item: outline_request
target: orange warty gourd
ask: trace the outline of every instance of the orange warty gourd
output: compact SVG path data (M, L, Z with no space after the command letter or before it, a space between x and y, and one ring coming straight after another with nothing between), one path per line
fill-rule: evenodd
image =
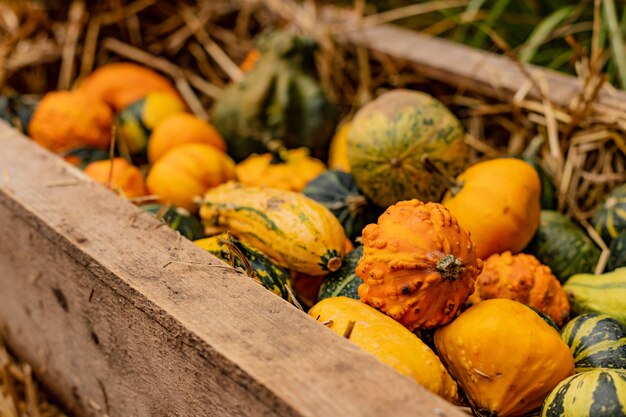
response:
M119 157L112 160L103 160L90 163L84 170L84 173L96 181L103 184L109 184L109 178L111 181L111 185L113 190L121 193L128 198L140 197L147 195L147 191L142 173L137 167L131 164L124 158Z
M217 130L210 123L191 114L185 113L177 113L169 116L155 127L152 132L148 144L148 159L150 163L154 163L170 150L183 145L191 143L199 143L211 146L223 152L226 152L226 145L224 140Z
M54 152L61 152L81 147L89 147L103 149L107 149L110 143L111 133L111 128L113 121L111 110L103 103L79 92L57 91L48 93L42 98L34 112L29 125L29 136L40 145Z
M476 277L482 270L482 261L476 257L470 234L459 226L458 222L445 207L436 203L423 203L418 200L400 201L387 209L378 219L378 224L370 224L363 229L362 238L364 252L355 272L364 281L358 290L361 300L387 314L411 330L418 328L430 328L445 324L452 320L473 290Z
M508 250L517 254L529 243L539 226L540 206L540 181L537 172L530 164L515 158L499 158L478 163L470 167L456 178L461 187L460 191L454 193L448 190L442 202L458 220L459 224L470 232L479 258L484 259L495 253L501 253Z
M568 346L562 340L558 331L546 322L531 308L515 301L504 299L490 299L482 302L468 309L451 323L437 330L434 339L438 355L466 394L477 416L518 417L538 408L551 391L563 380L574 373L574 359Z
M177 207L181 207L191 212L198 212L198 207L194 202L195 197L201 197L210 189L235 178L234 163L230 157L211 146L198 143L190 143L173 149L157 161L152 167L147 176L147 185L151 193L159 196L161 201L170 203Z
M80 90L92 97L104 102L117 113L132 103L153 92L166 92L180 98L176 89L165 77L146 67L132 63L123 62L108 64L97 69L87 77L83 81L79 86Z
M486 259L483 264L483 270L476 280L476 290L469 300L473 305L487 299L502 298L514 300L528 305L551 317L558 326L562 326L569 316L570 306L566 294L557 278L552 273L549 267L540 263L533 255L521 254L514 255L508 251L502 254L495 254Z
M310 157L306 147L292 150L283 149L275 154L269 153L252 155L241 162L236 167L236 171L239 182L248 186L261 186L299 192L312 180L326 170L324 163L317 159Z

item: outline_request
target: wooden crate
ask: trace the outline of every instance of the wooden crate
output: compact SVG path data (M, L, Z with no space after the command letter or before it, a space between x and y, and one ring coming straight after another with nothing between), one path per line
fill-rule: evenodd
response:
M83 174L5 125L0 123L0 332L14 351L34 366L35 373L71 412L81 416L412 416L451 417L464 415L461 411L404 377L200 249L147 214L86 178ZM351 32L339 39L393 59L408 61L414 70L428 78L509 101L528 81L518 65L505 58L389 26L378 26ZM581 92L577 79L528 66L527 70L546 81L551 101L564 106ZM624 93L602 92L593 109L599 113L608 108L621 111L614 123L624 123L626 102ZM529 86L529 96L540 97L536 87Z

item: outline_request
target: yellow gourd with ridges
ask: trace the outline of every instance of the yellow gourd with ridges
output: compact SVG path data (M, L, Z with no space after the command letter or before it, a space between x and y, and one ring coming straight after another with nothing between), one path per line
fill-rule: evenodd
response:
M452 402L458 402L457 386L435 353L415 335L393 319L373 308L357 300L346 297L332 297L321 301L310 309L309 315L324 323L334 332L343 336L350 321L354 322L354 326L349 336L349 340L399 372L410 377L430 391L443 397Z
M200 210L200 214L208 235L228 231L245 243L251 245L269 256L279 265L309 275L321 275L337 270L341 266L344 255L346 237L341 225L334 215L325 207L300 193L267 188L248 187L233 183L229 183L207 191Z

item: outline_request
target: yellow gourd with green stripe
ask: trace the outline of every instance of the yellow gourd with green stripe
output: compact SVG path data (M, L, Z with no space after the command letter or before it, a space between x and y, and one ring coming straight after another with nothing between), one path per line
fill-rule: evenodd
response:
M323 275L329 272L335 271L341 267L344 254L346 236L340 223L326 207L299 193L269 188L247 187L234 183L229 183L207 191L199 211L208 235L228 231L245 243L254 247L266 254L280 266L309 275Z
M574 315L589 313L595 313L606 314L618 320L626 327L626 268L619 268L614 271L600 275L586 274L578 274L570 277L563 287L570 300L571 310Z

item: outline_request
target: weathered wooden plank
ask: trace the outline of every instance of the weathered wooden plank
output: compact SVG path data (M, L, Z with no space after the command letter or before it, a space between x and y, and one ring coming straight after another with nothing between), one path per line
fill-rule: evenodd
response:
M80 172L0 123L0 333L20 356L32 363L37 374L72 411L81 416L384 416L462 416L455 408L367 354L252 281L230 269L152 218L97 184L85 179Z
M509 102L517 92L528 83L528 73L535 80L527 96L538 100L543 97L537 85L543 81L547 87L547 96L553 104L567 109L580 94L582 83L578 78L525 63L523 71L520 64L505 56L467 47L461 44L438 38L432 37L392 25L381 25L352 30L347 30L352 27L357 27L350 15L333 8L324 9L324 18L330 22L352 22L345 24L346 31L336 37L337 41L364 47L374 53L383 55L397 61L408 62L416 72L429 79L440 81L464 90L477 92ZM594 111L603 115L605 120L626 123L626 92L605 87L600 92L593 106Z

